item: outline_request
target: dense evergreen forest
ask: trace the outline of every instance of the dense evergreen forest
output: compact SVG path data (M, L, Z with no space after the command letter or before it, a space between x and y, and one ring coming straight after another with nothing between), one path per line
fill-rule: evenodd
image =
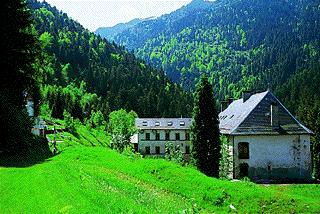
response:
M166 117L189 116L192 106L191 94L187 93L177 84L171 83L163 71L154 69L141 60L137 59L132 52L128 52L125 48L109 42L83 28L80 24L71 19L64 13L51 6L47 3L30 0L29 4L35 21L34 25L42 47L41 57L38 58L34 66L42 74L38 81L43 83L41 87L41 95L43 99L40 110L44 114L49 114L57 118L62 118L65 110L75 117L80 119L90 116L91 112L100 110L106 118L109 113L115 109L124 108L128 110L133 110L141 117Z
M214 86L214 92L220 100L229 97L239 97L243 90L261 90L272 89L285 103L293 113L298 114L298 109L306 96L312 99L320 99L320 90L317 86L320 79L319 65L320 61L320 8L319 1L311 0L301 0L283 1L273 0L269 1L249 0L221 0L213 1L193 0L190 4L168 15L161 16L157 19L141 22L113 37L116 42L125 46L130 49L135 49L137 55L158 68L162 68L172 80L182 85L185 89L193 91L197 78L203 73L207 73Z
M101 27L96 30L95 33L102 36L103 37L110 39L108 40L113 40L113 37L126 30L144 21L149 20L147 17L147 19L143 19L137 18L125 23L120 23L112 27Z

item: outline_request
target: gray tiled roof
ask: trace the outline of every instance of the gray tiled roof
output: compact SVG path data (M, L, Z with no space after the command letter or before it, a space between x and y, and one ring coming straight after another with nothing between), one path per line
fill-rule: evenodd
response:
M269 90L264 92L255 94L248 99L244 103L242 98L234 101L230 104L228 108L219 114L219 118L220 122L219 126L221 134L238 135L253 135L262 134L266 135L289 134L314 134L299 122L282 104ZM191 129L192 118L137 118L135 122L137 129L171 129L176 130ZM279 128L276 129L271 126L271 104L277 104L278 110Z
M301 124L281 103L270 91L264 92L252 95L249 99L244 102L243 103L243 99L239 99L232 102L227 109L220 113L219 116L220 123L219 127L222 134L238 135L259 134L280 134L278 133L287 134L312 134L312 132ZM272 103L276 103L279 109L279 113L278 115L280 128L275 130L271 125L271 116L270 107Z
M138 129L175 129L173 130L182 129L190 129L192 121L192 118L138 118L135 120L135 124Z

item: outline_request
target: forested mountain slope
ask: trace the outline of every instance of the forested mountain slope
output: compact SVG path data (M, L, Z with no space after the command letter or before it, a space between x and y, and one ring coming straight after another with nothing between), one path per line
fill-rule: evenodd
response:
M137 18L125 23L120 23L112 27L100 27L94 32L102 37L106 38L109 40L113 40L115 36L132 27L144 21L146 21L151 19L153 18L149 18L143 19Z
M230 97L239 97L242 90L264 90L270 87L279 96L281 100L285 100L291 111L295 113L303 96L320 97L318 87L312 87L316 90L309 90L309 86L315 86L319 80L319 72L310 71L319 65L320 35L320 6L319 1L311 0L294 0L290 1L278 0L263 1L257 0L223 0L211 1L195 0L188 5L168 15L161 16L157 19L140 23L116 36L114 41L131 49L136 49L136 55L159 68L163 68L168 76L175 82L181 83L183 87L193 91L196 79L202 73L208 73L214 85L214 90L219 99ZM303 86L296 84L297 78L301 78L301 71L305 77L315 73L309 82L304 81ZM295 87L299 87L299 91L308 91L308 95L296 92Z
M42 81L49 86L43 90L49 100L50 108L54 111L62 106L67 105L71 108L81 102L84 109L71 110L71 112L78 111L73 116L80 116L84 112L90 112L90 110L99 106L101 110L104 110L106 115L111 111L116 109L123 108L136 111L140 117L175 117L183 115L187 116L190 112L192 102L191 95L186 93L177 84L172 84L162 71L158 71L147 65L125 49L107 41L83 28L80 24L72 20L64 13L59 11L45 2L40 3L34 0L29 0L29 6L32 10L35 21L35 26L44 50L41 59L39 59L37 67L42 71L43 77ZM62 117L63 109L61 109L53 116ZM89 100L78 100L86 95ZM87 103L92 105L86 108Z

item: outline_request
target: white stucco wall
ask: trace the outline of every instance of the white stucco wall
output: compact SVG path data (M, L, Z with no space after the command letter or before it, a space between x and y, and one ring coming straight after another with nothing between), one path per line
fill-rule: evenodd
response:
M146 151L145 147L150 146L150 154L156 154L156 147L159 146L160 148L160 154L165 154L165 146L166 142L169 142L174 144L174 146L180 145L179 146L183 154L184 153L186 152L186 146L190 146L190 142L186 140L185 135L186 137L185 132L186 134L187 130L156 130L158 131L152 130L141 130L138 135L138 149L141 154L145 154ZM170 139L168 140L165 139L165 132L169 132L170 136ZM150 140L145 140L146 133L150 133ZM180 140L176 141L176 133L180 133ZM160 133L160 140L156 140L156 133Z
M246 163L249 165L249 177L262 177L297 178L305 178L310 177L311 166L310 137L309 135L279 135L275 136L261 135L255 136L237 136L233 137L234 151L234 169L235 177L239 177L239 164ZM239 159L238 146L239 142L245 142L249 143L249 159Z

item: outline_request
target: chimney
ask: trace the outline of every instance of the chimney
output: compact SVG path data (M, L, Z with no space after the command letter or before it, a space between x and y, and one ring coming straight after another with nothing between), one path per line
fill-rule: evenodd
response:
M271 105L271 123L272 129L278 129L280 125L279 124L279 108L277 104L273 103Z
M223 112L226 108L227 110L228 105L228 101L222 101L221 104L221 112Z
M242 94L243 102L246 102L251 96L252 95L250 91L244 91Z

